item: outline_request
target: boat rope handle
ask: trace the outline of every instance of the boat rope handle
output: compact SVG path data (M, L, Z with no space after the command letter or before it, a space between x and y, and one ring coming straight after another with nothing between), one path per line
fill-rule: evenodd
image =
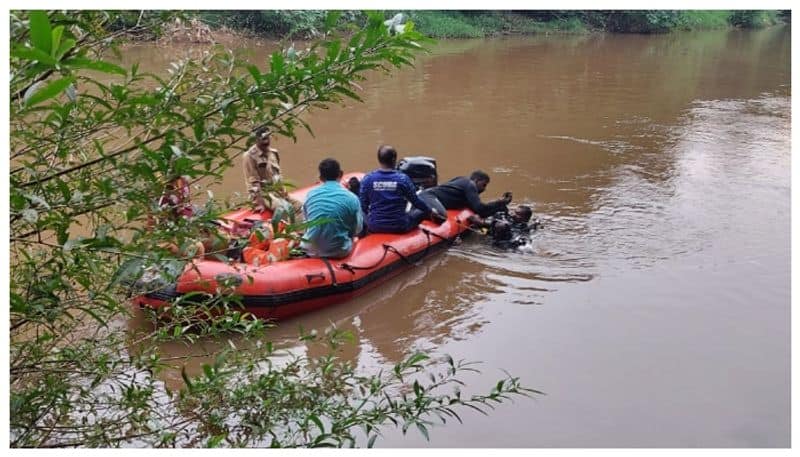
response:
M314 278L319 278L323 280L325 279L325 277L324 273L317 273L313 274L306 274L307 282L310 284Z
M421 228L422 231L427 234L430 240L430 235L432 235L446 242L450 245L453 245L455 242L455 240L440 235L436 233L425 228Z
M390 245L384 245L386 252L390 251L394 253L400 257L403 261L410 265L414 265L414 263L412 262L404 255L398 250L392 246Z
M324 262L328 269L330 273L331 277L331 282L333 286L337 285L336 277L334 271L334 269L329 259L325 257L321 257L320 259Z
M422 256L425 257L428 255L429 250L431 246L431 232L425 228L424 227L420 227L421 231L426 234L427 241L427 245Z
M381 264L384 260L389 252L393 252L398 255L401 259L410 264L413 264L401 253L397 249L392 246L388 244L383 244L384 251L382 257L378 261L373 264L369 266L358 266L352 265L345 263L340 264L339 267L348 271L352 274L355 274L355 270L369 270L374 268Z
M375 263L373 265L364 267L351 265L347 263L343 263L339 265L339 267L348 271L352 274L355 274L355 270L367 270L372 269L376 267L383 262L387 255L389 245L385 244L383 245L384 251L382 257Z

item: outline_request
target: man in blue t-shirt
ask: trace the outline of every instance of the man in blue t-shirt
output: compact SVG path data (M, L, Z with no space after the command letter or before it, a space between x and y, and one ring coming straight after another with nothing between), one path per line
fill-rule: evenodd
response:
M372 233L404 233L416 228L424 218L432 216L442 218L438 213L434 214L429 206L417 196L413 182L407 175L395 169L397 157L396 151L392 146L382 145L378 150L377 155L380 167L366 175L361 182L359 197L362 210L367 216L367 230ZM415 207L406 214L406 207L408 201Z
M326 218L327 222L309 227L304 236L305 240L300 246L311 256L316 257L342 258L348 256L352 249L352 237L356 236L362 229L362 215L358 199L354 194L340 184L342 173L339 163L334 159L329 158L320 162L319 167L320 178L322 184L308 192L303 208L306 221L313 222Z

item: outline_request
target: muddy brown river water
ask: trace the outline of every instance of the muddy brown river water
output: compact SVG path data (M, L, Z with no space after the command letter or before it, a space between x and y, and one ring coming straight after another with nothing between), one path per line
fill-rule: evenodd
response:
M389 142L403 155L434 155L444 180L482 168L493 178L484 198L512 190L516 202L530 203L545 225L525 252L497 252L475 237L354 301L284 322L272 335L278 341L296 335L297 326L321 329L331 323L354 332L357 342L340 353L366 372L376 371L420 350L483 362L481 375L466 377L469 392L486 391L507 370L547 395L500 406L487 417L465 411L464 423L432 428L430 442L412 430L407 437L388 429L379 447L786 447L790 445L790 262L791 119L790 27L755 31L727 31L644 36L535 37L441 42L412 69L371 77L360 94L365 101L311 114L315 139L302 132L296 142L279 138L273 145L281 150L284 175L303 185L316 180L316 163L328 156L337 157L347 171L374 169L376 146ZM155 69L182 55L185 46L131 48L127 56ZM233 168L212 188L218 197L244 191L241 169ZM266 59L266 47L251 45L253 59Z

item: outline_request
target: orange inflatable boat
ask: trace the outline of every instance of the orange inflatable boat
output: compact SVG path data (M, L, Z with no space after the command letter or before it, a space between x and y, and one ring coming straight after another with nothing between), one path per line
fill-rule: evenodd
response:
M418 228L404 234L370 234L363 238L354 240L353 250L348 257L340 259L310 258L294 258L259 266L238 262L227 263L213 260L197 260L187 265L175 284L138 296L133 300L138 304L155 308L166 306L173 300L191 292L193 299L215 293L222 282L236 285L225 292L239 295L246 310L259 318L280 319L339 303L360 295L377 286L429 256L448 247L467 230L467 218L474 213L468 209L448 211L447 220L440 225L430 221L423 221ZM237 221L254 220L270 220L270 213L255 214L247 208L227 214L224 219ZM292 197L301 202L314 185L291 192ZM362 173L352 173L344 176L343 186L352 175L361 178Z

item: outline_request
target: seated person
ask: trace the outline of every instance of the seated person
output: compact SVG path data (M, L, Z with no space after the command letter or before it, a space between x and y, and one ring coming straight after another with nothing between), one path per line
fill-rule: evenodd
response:
M179 176L168 180L164 187L164 191L157 201L158 212L154 213L149 213L147 217L146 226L148 230L153 228L156 224L162 224L170 221L175 222L182 218L189 218L193 216L196 211L195 207L191 203L189 181L187 176Z
M339 258L346 257L351 252L353 244L352 238L362 230L363 220L358 198L340 183L343 174L339 164L335 159L329 158L321 161L318 167L322 184L308 192L303 208L305 218L312 226L307 229L301 246L309 256L316 257ZM313 225L315 221L327 221L317 225Z
M393 147L383 144L378 150L377 155L380 167L366 175L361 182L359 198L362 210L367 216L367 228L370 233L404 233L416 228L423 219L427 217L435 216L431 208L417 196L414 185L410 177L395 169L397 157L397 153ZM406 213L407 201L415 207L410 211Z
M165 191L160 198L158 202L159 207L163 210L168 211L173 218L184 217L191 217L195 211L191 203L189 181L187 176L180 176L169 181L165 187Z
M498 212L507 211L507 206L512 200L511 192L505 192L502 198L488 203L483 203L478 195L485 190L491 180L484 171L476 170L467 178L462 176L453 179L444 184L421 191L420 198L433 207L442 207L446 209L454 209L469 208L482 218L487 217Z

